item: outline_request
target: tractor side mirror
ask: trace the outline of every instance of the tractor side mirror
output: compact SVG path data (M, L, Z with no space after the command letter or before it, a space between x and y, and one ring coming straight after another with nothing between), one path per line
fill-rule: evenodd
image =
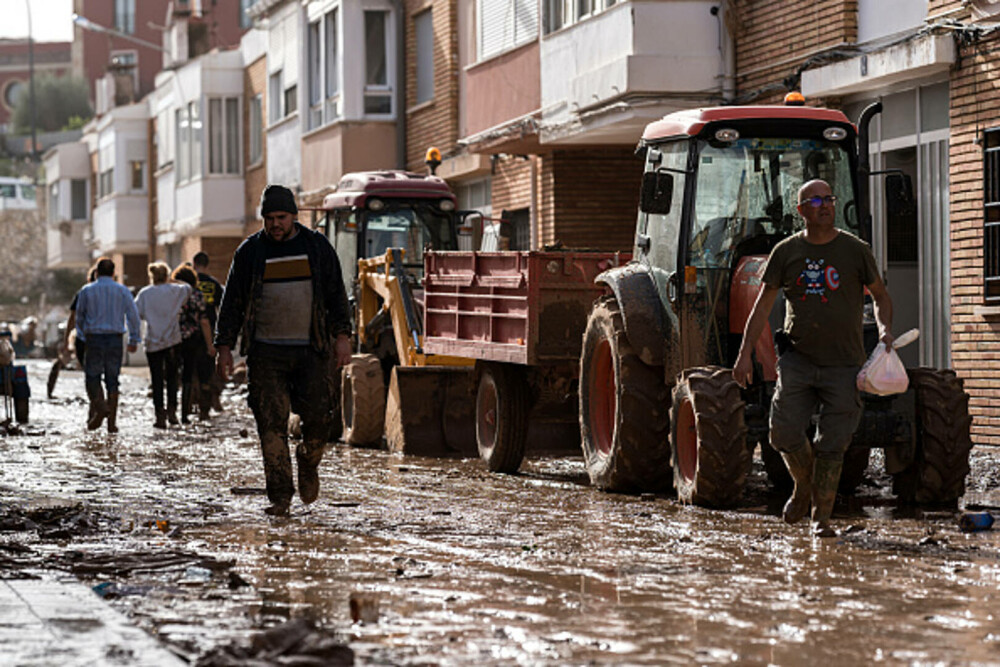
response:
M674 180L672 174L655 170L644 173L642 183L640 197L640 208L643 213L665 215L669 213L671 208L673 191L673 184Z
M913 193L912 180L908 174L900 173L891 173L886 176L885 187L887 213L889 217L904 217L912 214L915 209L916 204Z

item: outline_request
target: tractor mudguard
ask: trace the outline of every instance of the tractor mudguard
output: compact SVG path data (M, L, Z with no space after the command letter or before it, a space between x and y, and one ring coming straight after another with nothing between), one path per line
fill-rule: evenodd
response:
M606 285L612 290L619 304L625 331L629 344L636 350L641 361L648 366L664 366L666 359L666 346L669 332L661 301L652 277L648 270L638 263L631 263L624 266L611 269L600 274L595 278L595 282Z

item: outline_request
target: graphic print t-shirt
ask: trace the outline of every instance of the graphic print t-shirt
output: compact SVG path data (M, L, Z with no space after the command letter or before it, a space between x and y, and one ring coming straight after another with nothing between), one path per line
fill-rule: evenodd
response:
M262 300L255 327L255 341L285 345L305 345L309 343L312 305L312 279L305 239L301 233L284 243L265 240L267 257L263 279L263 291Z
M762 281L769 286L783 288L786 301L786 312L784 326L796 349L818 366L847 366L863 364L866 358L863 345L862 322L864 287L879 278L876 262L868 245L849 233L842 231L831 241L820 245L808 243L800 232L784 240L772 250Z

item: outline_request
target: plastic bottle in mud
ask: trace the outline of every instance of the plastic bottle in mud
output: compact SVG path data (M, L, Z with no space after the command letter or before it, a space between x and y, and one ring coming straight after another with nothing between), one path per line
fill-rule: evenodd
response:
M959 527L964 532L969 532L990 530L994 522L994 518L991 513L983 511L984 512L964 512L959 518Z

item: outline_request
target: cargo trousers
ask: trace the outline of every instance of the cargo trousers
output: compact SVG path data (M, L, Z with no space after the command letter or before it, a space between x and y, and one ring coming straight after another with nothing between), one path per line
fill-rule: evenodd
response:
M302 441L295 450L299 465L318 466L322 458L326 439L330 431L330 396L327 358L306 345L277 345L255 342L251 347L247 360L249 393L248 403L254 415L261 444L268 499L273 503L287 503L295 493L288 442L288 421L291 410L301 417Z
M861 417L863 408L859 392L856 387L856 377L861 366L818 366L796 350L788 350L777 359L778 379L771 405L770 424L770 438L772 446L780 452L794 452L806 442L807 432L814 414L820 414L812 445L817 458L841 459L850 444Z

